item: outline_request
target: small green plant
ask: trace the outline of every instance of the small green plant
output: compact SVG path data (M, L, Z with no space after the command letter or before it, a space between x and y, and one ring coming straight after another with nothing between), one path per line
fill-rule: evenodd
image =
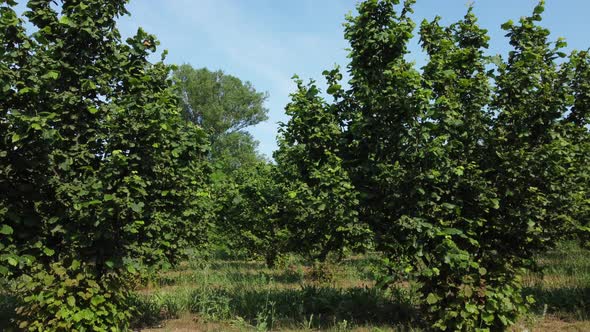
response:
M105 275L102 280L96 281L89 269L74 261L71 265L66 267L59 263L52 263L49 270L40 268L30 276L23 276L19 286L19 294L26 294L22 305L15 309L20 318L19 329L34 331L83 331L91 327L96 331L118 331L126 329L132 316L133 308L129 307L129 295L125 277L115 274Z
M349 323L346 319L342 321L336 323L334 328L335 332L346 332L350 330Z
M204 318L212 320L222 320L231 318L230 298L226 291L205 286L192 292L189 299L188 308L191 313L197 313Z
M272 330L276 319L276 315L275 308L276 303L272 301L268 301L268 297L264 308L256 315L256 330L262 332Z
M310 317L303 317L303 326L305 330L311 331L313 328L314 319L314 315L313 313L308 316Z
M325 262L315 261L307 272L305 278L305 279L315 283L324 284L330 284L334 282L337 274L337 267L331 263Z

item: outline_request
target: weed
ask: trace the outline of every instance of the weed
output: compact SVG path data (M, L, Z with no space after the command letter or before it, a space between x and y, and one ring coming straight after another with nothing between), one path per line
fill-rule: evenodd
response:
M338 264L329 263L306 266L301 259L289 255L283 268L267 269L262 262L209 259L197 262L188 261L176 270L163 272L155 275L152 282L156 286L144 292L135 305L139 311L136 321L144 325L159 326L166 319L191 314L199 318L199 324L230 324L238 331L274 331L286 329L309 331L321 330L342 331L417 331L421 325L417 309L420 303L417 285L411 282L395 283L389 287L374 287L378 278L376 271L377 253L364 256L356 256L345 259ZM523 318L522 324L528 328L542 324L546 319L581 320L590 319L590 253L572 244L563 244L555 250L537 259L541 270L526 276L526 295L531 294L537 298L533 314Z

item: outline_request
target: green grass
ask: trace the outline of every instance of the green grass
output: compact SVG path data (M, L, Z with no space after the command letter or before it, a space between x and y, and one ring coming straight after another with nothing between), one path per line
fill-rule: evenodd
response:
M322 329L361 325L384 326L408 326L416 320L416 299L413 292L405 288L383 290L373 287L374 281L367 277L371 272L371 266L365 258L348 259L344 264L319 268L307 267L296 261L292 261L281 268L267 269L259 262L233 261L216 261L198 264L189 262L178 270L160 274L151 279L140 300L150 304L161 303L160 310L148 308L151 313L162 312L176 317L188 312L208 321L222 321L251 327L262 330L284 328ZM151 322L155 320L142 317L139 321Z
M178 309L176 317L189 313L203 322L218 322L248 327L252 330L331 330L394 331L420 329L420 320L417 313L417 294L407 285L387 290L375 288L375 280L369 257L355 257L321 271L305 265L300 261L293 259L280 268L269 270L260 262L255 262L214 259L208 262L190 261L177 270L156 275L149 288L143 290L147 298L158 298L164 300L171 296L176 303L174 307ZM537 260L543 272L530 273L525 276L525 294L533 294L537 300L530 316L523 319L522 325L529 327L554 321L565 322L580 322L590 320L590 252L570 243L565 243ZM550 323L545 331L555 328L556 324Z
M525 293L533 295L537 301L534 307L534 312L538 315L552 315L567 321L590 321L590 251L582 249L572 243L565 243L537 260L542 271L537 273L530 273L525 279Z
M266 331L270 330L295 331L325 330L332 331L420 331L420 318L417 312L418 297L412 285L407 284L386 290L375 287L375 275L371 255L348 258L343 263L321 266L308 266L292 256L275 269L267 269L262 262L255 261L194 257L173 270L156 272L138 288L132 304L138 310L133 323L136 329L170 325L188 331L195 329L217 331ZM590 251L581 249L574 244L566 243L536 260L543 271L525 275L525 293L534 295L537 301L530 316L523 319L522 325L537 331L550 331L568 329L576 331L590 330ZM8 325L18 301L10 293L0 290L0 331L8 331ZM166 327L149 331L174 331Z

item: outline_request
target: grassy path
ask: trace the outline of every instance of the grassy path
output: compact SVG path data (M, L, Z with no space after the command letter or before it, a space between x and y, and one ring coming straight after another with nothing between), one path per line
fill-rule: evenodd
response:
M137 318L137 324L153 327L141 331L257 331L277 330L284 331L417 331L418 316L416 310L418 298L411 285L407 284L385 290L375 287L375 274L370 263L370 257L352 257L339 264L320 269L307 267L294 258L278 269L268 269L260 262L214 260L206 263L195 260L188 261L177 270L156 275L138 294L138 303L144 314ZM531 314L514 327L513 331L590 331L590 252L567 243L537 260L544 273L531 273L525 277L526 293L535 295L537 301Z

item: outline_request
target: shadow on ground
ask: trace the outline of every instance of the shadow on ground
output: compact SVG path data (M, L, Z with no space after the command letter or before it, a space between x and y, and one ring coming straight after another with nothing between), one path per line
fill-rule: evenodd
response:
M349 324L360 325L391 325L402 326L415 325L417 316L416 308L401 290L394 292L365 287L343 289L305 284L298 289L252 289L246 288L224 289L219 288L194 290L190 295L186 305L189 312L209 320L234 320L239 318L254 326L281 327L291 327L304 325L310 328L322 329L332 327L337 323L345 321ZM178 308L170 308L163 304L159 307L146 305L139 302L136 307L146 309L138 318L138 323L149 323L153 326L159 324L158 314L168 313L167 317L160 316L160 319L177 317L183 311Z
M3 293L0 293L0 331L10 332L11 331L17 331L16 326L14 322L15 316L15 311L18 305L18 302L15 296Z
M525 295L533 295L536 301L533 307L533 311L538 314L552 314L564 319L581 321L590 320L590 287L565 287L549 289L544 289L541 287L529 287L524 290Z

